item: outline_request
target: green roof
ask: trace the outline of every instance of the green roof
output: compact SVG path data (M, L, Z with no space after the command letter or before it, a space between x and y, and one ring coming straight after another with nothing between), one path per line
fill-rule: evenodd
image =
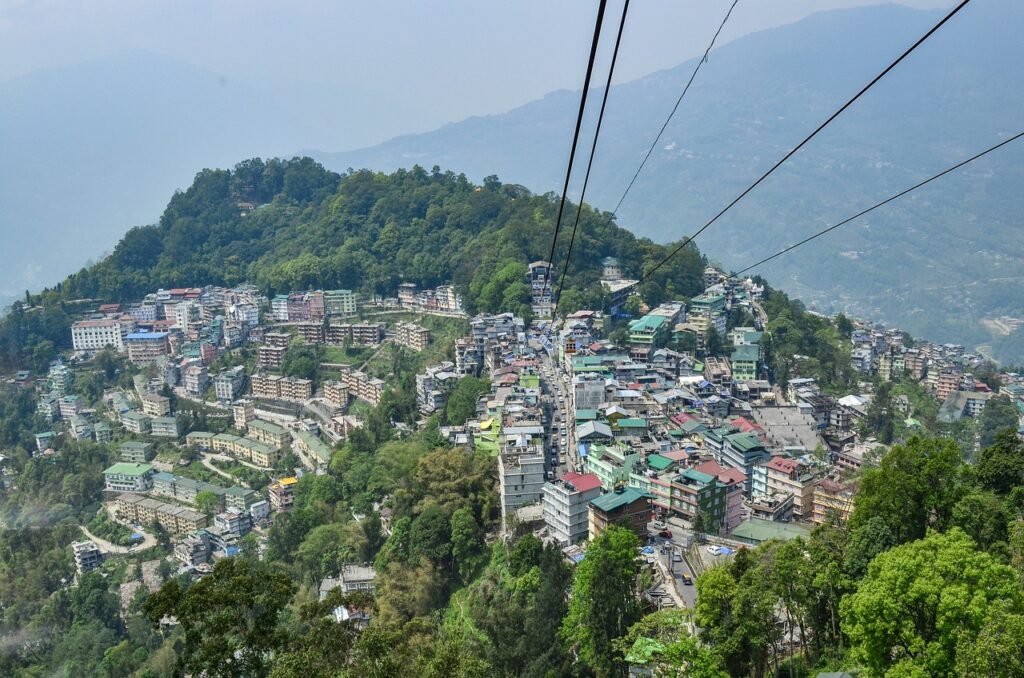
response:
M332 452L331 447L326 444L317 436L311 433L304 431L299 431L298 436L311 452L320 462L325 463L329 462Z
M646 332L655 332L668 322L668 317L657 315L646 315L640 318L629 321L629 332L636 332L641 331Z
M752 518L737 526L730 535L734 539L746 540L755 543L759 543L773 539L788 540L798 537L806 538L809 534L808 530L797 525L770 521L756 518Z
M577 421L586 420L596 420L598 417L598 411L595 409L577 409L575 412L575 418Z
M690 434L704 430L707 428L705 424L695 419L691 419L686 421L685 421L680 425L683 431Z
M705 473L692 469L688 469L682 473L683 477L693 480L702 484L708 484L714 481L715 477Z
M759 348L755 345L742 345L737 347L736 347L732 354L731 360L734 362L756 362L759 358Z
M254 419L248 423L249 428L255 428L273 435L281 435L287 433L286 429L276 424L258 419Z
M208 438L212 438L213 436L212 432L202 431L194 431L185 435L186 439Z
M124 462L119 462L106 469L103 474L113 474L133 476L139 476L144 475L152 471L154 465L146 463Z
M648 423L646 419L640 418L621 418L614 424L620 428L647 428Z
M149 419L148 415L133 410L121 414L121 418L123 419L140 420Z
M735 433L724 436L730 445L741 453L746 453L755 449L764 447L763 444L757 434L752 432L745 433Z
M648 465L655 469L660 471L668 468L676 462L659 454L652 454L647 459Z
M152 443L145 442L131 441L126 441L120 444L120 449L125 450L125 449L132 450L139 450L146 451L152 448Z
M631 504L643 498L652 499L653 495L636 489L632 487L628 487L619 492L613 492L602 495L592 500L590 504L596 508L605 512L610 512Z

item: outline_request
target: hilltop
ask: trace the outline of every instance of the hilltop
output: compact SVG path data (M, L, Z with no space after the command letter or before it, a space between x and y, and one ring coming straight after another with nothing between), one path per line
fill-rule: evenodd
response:
M1024 21L1022 4L1001 0L970 5L795 158L698 240L724 266L737 269L924 178L1013 132L1024 103L1024 73L1007 65L1024 61L1024 45L1010 33ZM694 231L930 27L942 13L881 5L812 15L803 21L740 38L713 52L618 217L620 225L662 243ZM990 351L1006 362L1024 358L1024 333L994 321L1001 317L1024 318L1024 280L1019 276L1024 244L1018 216L1024 207L1022 148L1011 148L766 267L763 272L781 287L821 309L890 321L921 337L970 345L991 344ZM501 115L471 118L424 134L403 136L367 149L339 154L314 154L330 168L367 167L385 171L415 163L446 166L476 178L492 172L541 192L560 185L579 92L559 91ZM612 209L696 62L690 61L612 89L588 197L592 205Z

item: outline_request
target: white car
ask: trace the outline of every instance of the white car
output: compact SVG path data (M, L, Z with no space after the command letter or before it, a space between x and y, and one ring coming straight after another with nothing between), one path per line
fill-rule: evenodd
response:
M667 524L661 521L653 521L652 525L655 529L660 530L668 529L667 528Z
M716 545L709 545L706 547L706 551L713 556L717 556L721 554L721 547Z

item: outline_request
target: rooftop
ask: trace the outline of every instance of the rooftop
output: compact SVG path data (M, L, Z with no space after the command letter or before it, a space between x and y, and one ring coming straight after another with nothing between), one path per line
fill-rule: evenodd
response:
M651 494L644 492L632 487L628 487L620 491L608 493L596 498L590 502L591 506L605 512L615 511L623 507L645 498L649 500L653 498Z
M114 474L134 476L139 476L144 475L152 471L153 465L148 463L126 462L119 462L106 469L103 474Z

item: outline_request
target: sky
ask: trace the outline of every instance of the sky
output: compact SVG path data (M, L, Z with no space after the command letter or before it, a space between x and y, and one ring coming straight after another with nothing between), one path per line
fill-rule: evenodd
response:
M199 66L231 78L323 83L373 93L391 100L403 112L390 125L351 135L360 145L370 145L393 135L418 132L474 115L498 114L557 89L578 89L582 83L597 5L597 0L372 0L288 0L131 0L0 0L0 82L46 68L68 66L136 49L148 50ZM632 0L615 81L629 81L701 54L732 0ZM815 11L879 3L873 0L740 0L719 41L720 45L748 33L797 20ZM621 0L610 0L605 24L610 47L621 7ZM952 6L951 0L903 0L900 4L921 8Z

